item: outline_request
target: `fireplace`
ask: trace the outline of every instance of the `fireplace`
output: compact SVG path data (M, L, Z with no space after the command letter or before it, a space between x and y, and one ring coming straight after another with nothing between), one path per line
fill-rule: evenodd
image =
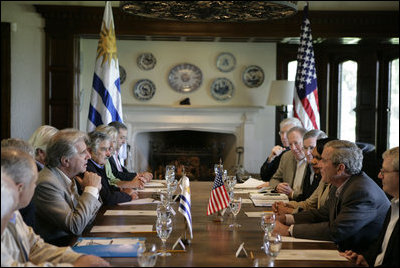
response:
M231 134L220 133L201 131L180 130L176 131L146 132L138 134L138 140L148 140L149 144L149 169L153 174L155 179L163 179L165 172L165 166L170 164L177 166L177 175L179 178L182 174L182 167L184 167L186 175L192 180L207 180L214 179L214 173L213 168L215 164L222 160L226 169L232 169L234 165L235 157L236 139L235 135Z
M248 172L258 172L265 156L259 157L261 149L260 142L256 139L254 118L258 113L260 107L209 107L177 106L172 107L152 106L135 106L125 105L124 110L124 122L128 128L128 142L131 146L132 160L130 164L131 169L138 172L147 170L152 171L157 179L163 174L163 168L168 164L184 164L188 177L192 180L209 180L214 178L212 167L221 157L226 170L233 169L238 160L236 151L237 147L245 148L240 160L240 162Z

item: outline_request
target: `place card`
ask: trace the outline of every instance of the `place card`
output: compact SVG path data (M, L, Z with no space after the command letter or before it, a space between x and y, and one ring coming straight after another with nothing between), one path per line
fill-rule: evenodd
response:
M177 246L177 249L184 250L186 249L184 244L181 239L181 238L180 236L174 244L172 248L173 251Z
M236 253L236 257L238 258L239 257L248 257L248 255L246 249L244 247L244 241L239 247Z

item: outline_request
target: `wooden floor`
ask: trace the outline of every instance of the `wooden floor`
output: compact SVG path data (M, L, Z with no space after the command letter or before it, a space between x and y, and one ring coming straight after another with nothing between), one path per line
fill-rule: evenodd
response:
M243 226L237 231L232 231L228 229L228 225L232 222L232 218L225 216L224 221L220 223L214 221L215 215L207 216L206 214L209 197L213 182L191 182L191 189L193 229L193 237L192 244L188 246L186 253L174 253L169 257L158 257L156 266L208 266L212 267L219 266L253 266L253 260L250 258L236 258L235 255L237 249L241 243L245 242L245 247L248 252L252 251L255 258L259 258L264 263L267 257L261 249L263 238L263 232L260 227L260 218L250 218L245 215L243 211L262 211L266 208L255 207L251 204L243 204L236 221ZM156 210L156 204L151 205L117 206L105 207L101 209L95 221L94 225L120 225L143 224L155 224L156 217L144 216L102 216L106 209ZM346 261L314 261L303 260L299 261L275 261L275 266L308 267L312 266L317 267L349 267L353 265ZM156 243L157 247L161 248L161 242L156 233L133 234L129 233L93 233L87 232L82 236L103 236L120 237L133 236L146 237L146 243ZM335 249L334 243L283 243L282 249ZM184 217L178 212L176 213L173 232L167 242L167 247L171 248L173 244L184 232ZM136 258L105 258L114 266L125 266L127 267L138 266ZM146 193L141 197L148 197L152 194ZM178 203L173 206L177 212Z

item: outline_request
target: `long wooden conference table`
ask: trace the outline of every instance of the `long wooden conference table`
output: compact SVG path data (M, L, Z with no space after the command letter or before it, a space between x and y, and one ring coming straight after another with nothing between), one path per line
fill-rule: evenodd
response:
M232 232L228 227L233 219L232 215L224 216L224 222L215 222L216 215L207 216L207 207L213 182L192 181L190 185L193 229L193 238L185 253L172 253L172 256L158 258L155 266L208 266L212 267L219 266L253 266L254 260L259 259L261 267L267 258L262 248L264 232L260 229L260 217L247 217L243 212L258 211L265 211L266 207L256 207L252 204L243 204L236 220L242 227ZM99 212L93 225L120 225L155 224L156 216L103 216L105 210L156 210L157 204L145 204L147 205L104 206ZM346 261L303 260L275 260L275 266L308 267L353 267L351 263ZM155 243L158 249L161 248L161 241L158 237L156 232L146 233L93 233L89 232L83 233L83 237L146 237L146 244ZM176 213L173 230L167 242L167 248L170 249L177 239L184 234L185 226L183 216L178 211L178 201L174 206ZM306 242L284 242L281 249L337 249L333 243ZM138 266L137 258L104 258L114 266ZM243 242L247 253L254 256L253 260L250 256L236 258L236 251ZM140 193L140 198L150 197L151 193ZM244 198L248 198L248 194L235 194Z

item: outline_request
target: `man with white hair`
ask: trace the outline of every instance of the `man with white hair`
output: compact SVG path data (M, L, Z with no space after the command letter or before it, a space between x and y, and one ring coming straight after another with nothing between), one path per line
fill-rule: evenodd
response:
M44 242L42 238L35 233L32 228L27 226L24 222L18 210L16 210L9 221L1 237L1 267L18 266L100 266L109 266L109 263L99 257L91 255L84 255L76 253L69 247L57 247ZM38 174L34 159L25 152L14 148L2 148L1 155L1 168L2 172L9 176L14 183L18 192L19 196L16 209L24 207L29 203L34 193Z
M282 235L289 235L298 238L332 241L336 243L340 251L349 250L359 252L367 249L371 243L375 241L382 227L385 216L390 204L385 194L371 178L361 171L363 155L362 152L355 143L343 140L335 140L327 143L324 147L321 158L317 166L320 168L321 175L324 182L332 184L328 199L323 206L318 209L314 209L303 211L293 215L287 214L279 216L276 225L275 230Z
M3 232L8 222L11 218L13 214L13 213L17 208L19 201L18 195L18 191L15 184L5 172L4 173L2 168L1 171L1 234L3 234Z
M37 230L46 242L59 246L64 246L69 245L74 236L80 236L84 230L94 219L102 203L99 199L99 192L102 186L101 181L101 177L94 173L90 172L86 172L87 162L91 156L87 149L86 143L88 139L86 134L75 129L64 129L56 133L50 140L47 146L46 159L46 167L40 171L34 198L36 209ZM80 196L74 178L81 173L85 173L80 183L83 192Z
M45 163L46 153L47 144L52 136L58 132L58 129L52 126L48 125L41 125L43 126L38 127L31 136L28 141L32 146L34 150L36 163L39 171L44 168Z
M301 121L296 118L287 118L280 122L280 129L279 133L281 141L283 146L277 145L273 147L270 154L260 169L260 173L261 179L265 181L269 181L277 170L279 166L280 161L283 154L284 153L290 150L287 136L287 132L292 128L297 126L298 127L302 127Z

